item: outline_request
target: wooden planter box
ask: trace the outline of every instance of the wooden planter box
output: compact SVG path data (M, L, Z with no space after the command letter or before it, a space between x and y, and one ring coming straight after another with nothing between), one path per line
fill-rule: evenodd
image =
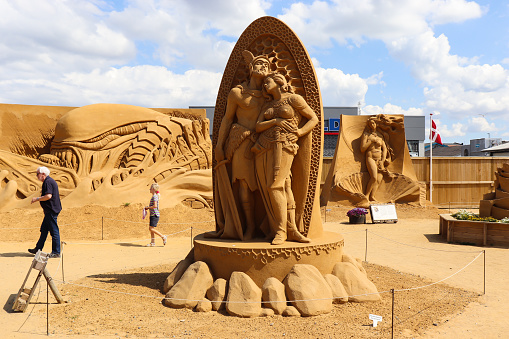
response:
M443 239L450 243L474 244L478 246L496 246L509 247L509 224L488 222L459 220L454 218L449 214L440 214L439 234Z

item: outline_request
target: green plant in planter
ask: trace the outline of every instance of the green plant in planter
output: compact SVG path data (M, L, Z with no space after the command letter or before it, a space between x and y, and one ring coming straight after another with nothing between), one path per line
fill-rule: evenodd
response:
M509 222L509 220L507 221L499 221L498 219L491 217L480 217L476 214L469 212L465 210L459 210L458 212L451 214L451 216L458 220L478 221L491 222Z

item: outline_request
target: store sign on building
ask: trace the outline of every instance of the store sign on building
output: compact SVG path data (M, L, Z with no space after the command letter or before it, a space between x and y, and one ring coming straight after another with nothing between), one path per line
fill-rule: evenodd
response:
M329 119L325 121L324 132L325 135L337 135L340 129L340 119Z

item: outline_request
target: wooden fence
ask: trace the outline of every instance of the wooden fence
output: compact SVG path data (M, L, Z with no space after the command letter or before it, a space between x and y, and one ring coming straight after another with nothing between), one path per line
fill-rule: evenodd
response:
M509 163L509 157L434 157L432 166L433 170L433 204L438 207L465 208L479 208L479 202L485 193L491 192L494 188L495 174L497 168L502 166L503 163ZM412 160L418 181L426 185L427 191L427 198L429 201L429 157L413 157ZM322 184L324 183L328 172L332 164L332 158L324 158L322 176Z

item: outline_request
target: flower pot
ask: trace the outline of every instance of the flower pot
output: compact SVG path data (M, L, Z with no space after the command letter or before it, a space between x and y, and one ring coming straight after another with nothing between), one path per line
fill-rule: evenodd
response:
M366 222L366 215L363 215L359 216L350 216L349 219L349 223L352 224L365 224Z

